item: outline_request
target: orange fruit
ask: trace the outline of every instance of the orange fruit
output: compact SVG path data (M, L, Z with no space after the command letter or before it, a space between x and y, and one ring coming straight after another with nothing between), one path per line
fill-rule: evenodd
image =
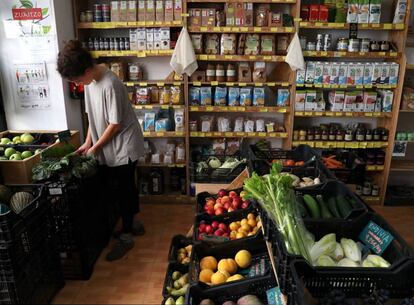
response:
M252 236L256 234L256 232L249 232L247 236Z
M243 219L242 218L241 223L242 226L248 223L248 220L247 219Z
M232 222L229 226L230 230L235 231L237 231L239 227L239 226L236 222Z
M201 270L205 269L216 270L217 268L217 261L214 257L210 256L206 256L208 257L204 257L200 262L200 266Z
M236 222L238 226L241 226L241 221L238 221Z
M245 224L240 227L246 232L250 232L252 229L252 228L249 224Z
M262 222L260 221L257 222L257 227L260 228L262 227Z
M212 270L208 269L202 269L199 275L199 279L200 281L205 283L209 283L211 282L211 278L214 273Z
M245 236L247 235L243 232L238 232L236 235L236 239L239 239L247 237Z
M246 231L242 228L244 227L240 227L237 231L239 233L246 233Z
M227 283L228 282L244 279L244 277L243 276L239 274L236 274L232 276L227 279Z
M232 259L223 259L219 261L218 266L218 270L223 272L224 271L228 272L231 276L231 274L235 274L237 271L237 266L236 262Z
M256 227L257 223L255 219L249 219L248 222L248 226L249 224L252 228Z
M230 234L229 238L230 236L230 239L236 239L237 232L235 231L231 231Z
M246 268L250 266L252 258L250 252L246 250L240 250L237 254L236 253L235 260L237 264L240 268Z
M213 285L217 285L220 284L225 283L230 276L228 272L224 271L218 271L212 275L211 278L211 282Z
M257 218L256 217L253 213L249 213L247 217L248 220L253 219Z

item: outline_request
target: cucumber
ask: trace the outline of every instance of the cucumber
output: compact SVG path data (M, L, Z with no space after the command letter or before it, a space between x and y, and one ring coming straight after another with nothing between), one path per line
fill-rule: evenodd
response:
M320 209L322 218L332 218L333 216L329 210L326 204L323 199L322 195L317 195L316 198L319 204Z
M327 200L328 206L328 207L332 215L336 218L341 218L341 214L339 212L335 198L336 197L331 197Z
M358 208L358 204L355 198L353 197L347 197L349 203L350 203L353 209Z
M305 202L308 209L312 218L321 218L321 213L318 204L314 198L308 194L305 194L303 197L304 202Z
M350 213L352 210L352 208L350 204L342 195L338 195L336 198L338 209L340 213L342 218L346 218Z
M304 201L302 197L298 196L297 198L296 196L296 201L299 212L302 218L309 218L310 216L305 206Z

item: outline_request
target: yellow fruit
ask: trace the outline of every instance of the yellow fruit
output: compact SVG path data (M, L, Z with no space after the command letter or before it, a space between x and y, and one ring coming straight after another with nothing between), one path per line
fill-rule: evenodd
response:
M230 234L230 239L236 239L237 232L235 231L231 231Z
M212 275L211 278L211 284L216 285L220 284L225 283L230 276L226 271L218 271Z
M252 227L248 224L244 224L240 227L246 232L250 232L252 229Z
M199 275L199 279L200 281L205 283L209 283L211 282L211 278L214 273L212 270L208 269L202 269Z
M253 231L252 231L254 234L258 232L257 231L261 228L258 227L253 228Z
M247 219L243 219L242 218L241 223L242 226L248 223L248 220Z
M219 261L218 266L218 270L224 272L222 271L227 271L230 275L235 274L237 271L237 263L232 259L223 259Z
M256 232L249 232L247 236L252 236L256 234Z
M243 230L243 228L239 228L239 231L238 229L237 233L241 233L245 235L247 235L247 231Z
M227 283L228 282L244 279L244 277L243 276L239 274L236 274L232 276L227 279Z
M257 222L257 227L260 228L262 227L262 222L260 221Z
M217 270L217 261L214 257L210 256L206 256L208 257L205 257L201 260L200 265L201 270L205 269L209 269L215 271L213 270Z
M260 216L257 216L256 218L256 222L259 222L260 220Z
M239 227L241 226L241 221L238 221L236 222Z
M252 258L250 252L246 250L240 250L237 254L236 253L235 260L237 264L240 268L246 268L250 266Z
M243 232L238 232L236 235L236 239L245 238L246 236L247 235Z
M257 223L255 219L249 219L248 222L248 226L249 224L252 228L256 227Z
M230 230L235 231L237 231L239 227L239 226L236 222L232 222L229 226Z
M253 219L253 221L256 217L253 213L249 213L247 217L248 220Z

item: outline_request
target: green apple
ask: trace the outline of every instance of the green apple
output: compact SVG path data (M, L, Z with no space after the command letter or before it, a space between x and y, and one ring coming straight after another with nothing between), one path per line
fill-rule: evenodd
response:
M6 148L5 152L4 150L4 155L5 157L10 158L14 153L15 155L16 151L14 148L10 147L8 148Z
M36 149L35 152L35 154L38 154L42 153L42 149Z
M8 138L1 138L0 140L0 144L2 145L6 145L11 143L11 140Z
M10 160L8 158L4 156L0 156L0 161L5 161Z
M21 142L21 140L20 136L16 136L12 138L14 139L12 140L14 143L19 142Z
M20 144L23 142L20 140L16 140L18 141L15 141L12 143L16 144Z
M28 144L26 143L31 143L35 140L33 136L30 134L24 133L26 134L21 135L20 138L22 142Z
M33 155L34 154L30 151L23 151L21 155L22 159L26 159L32 157Z
M22 160L22 158L21 154L16 153L12 155L9 160L16 161Z

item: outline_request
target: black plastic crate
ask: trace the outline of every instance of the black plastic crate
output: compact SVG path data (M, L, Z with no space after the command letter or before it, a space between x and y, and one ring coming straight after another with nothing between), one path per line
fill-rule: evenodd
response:
M361 272L356 269L352 269L344 271L313 268L304 262L298 261L292 262L291 267L294 286L294 304L299 305L307 305L316 304L316 299L321 298L334 289L342 290L348 298L358 298L364 295L372 293L374 290L385 289L389 290L391 299L397 300L414 297L414 260L410 260L402 264L392 272L385 273L380 270L368 270L368 272ZM391 302L391 304L399 304L399 302Z
M193 285L197 285L202 291L210 291L210 293L216 293L226 288L230 290L235 284L245 282L250 282L255 279L267 278L272 271L271 269L271 265L266 244L263 239L257 238L258 239L251 240L241 239L233 241L232 243L211 247L207 244L199 244L194 247L190 267L190 283ZM228 283L224 283L219 285L211 286L199 281L200 266L199 266L201 259L207 256L212 256L216 258L217 262L224 258L234 258L239 250L248 250L252 256L252 263L257 262L263 259L265 260L266 267L263 275L260 275L252 277L246 277L245 279Z
M108 209L101 188L101 181L96 174L94 177L81 180L75 180L68 182L61 181L49 182L47 185L48 197L48 201L51 207L52 221L53 229L57 239L57 243L61 258L65 278L70 279L89 279L94 265L101 252L108 242L111 234L108 213Z
M169 263L178 263L177 260L178 251L180 248L184 248L189 245L192 245L192 239L186 237L182 235L177 235L172 238L171 244L169 249L168 258Z
M266 160L270 161L275 160L284 160L291 159L295 161L302 161L307 162L314 158L319 158L319 154L308 145L300 145L295 148L291 150L285 150L274 148L269 148L265 150L260 149L255 145L249 145L252 153L252 157L259 160Z
M222 216L216 216L212 217L207 215L196 215L193 233L193 244L206 243L212 245L218 245L228 244L234 242L234 240L230 240L230 238L227 240L218 238L217 240L213 238L206 237L201 240L199 240L200 235L198 229L201 221L205 221L207 224L211 224L213 221L217 221L220 223L224 223L228 228L231 222L239 221L244 218L247 218L248 213L252 213L256 216L260 215L257 210L253 204L250 208L242 210L241 212L236 214L232 213L223 214ZM257 238L262 238L262 230L260 229L253 235L242 238L242 240L254 240Z
M27 150L27 148L45 148L55 143L56 140L58 139L57 134L49 133L29 133L34 137L34 141L30 143L13 144L13 143L5 145L0 145L2 147L12 147ZM22 135L24 133L8 133L10 134L3 135L3 137L8 137L12 141L13 137Z
M168 286L172 287L173 284L172 277L173 272L178 271L183 275L187 273L190 279L190 270L189 265L185 265L177 263L170 263L167 269L163 287L162 294L163 298L168 298L169 296L167 289Z
M262 278L249 280L244 281L232 284L228 286L220 288L219 290L212 291L203 289L198 286L192 286L189 293L188 302L189 305L199 305L201 301L205 299L209 299L213 301L215 305L220 305L227 301L232 301L236 303L238 299L246 295L254 295L258 297L262 302L262 304L267 304L267 296L266 291L277 286L273 273L269 273L269 275Z
M198 173L197 168L197 163L191 161L190 166L190 175L191 181L198 183L230 183L241 174L248 164L247 163L238 165L235 169L204 169Z
M203 192L196 195L196 213L199 215L208 215L204 210L204 206L207 198L212 198L215 200L218 198L217 194L211 194L207 192ZM234 214L238 213L239 214L244 210L240 209L233 212L227 213L224 214ZM238 188L240 189L230 190L226 192L234 191L238 193L239 195L239 193L244 190L242 188ZM250 202L249 207L252 206L252 202Z
M339 181L329 181L318 189L303 189L305 190L297 189L296 192L296 196L301 197L306 194L311 195L316 200L316 195L322 195L324 200L325 204L327 204L327 199L333 197L340 195L346 198L352 199L355 203L355 207L352 207L351 213L344 218L349 219L357 217L362 214L367 212L369 210L367 205L346 186L346 185ZM330 222L339 218L334 218L324 219L322 218L314 219L310 217L305 219L308 221L325 221Z

